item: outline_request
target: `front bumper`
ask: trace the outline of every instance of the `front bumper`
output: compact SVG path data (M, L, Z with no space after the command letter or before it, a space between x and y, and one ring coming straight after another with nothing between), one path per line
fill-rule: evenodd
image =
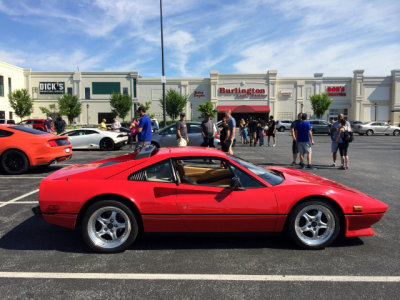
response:
M346 226L345 237L371 236L375 234L371 226L379 221L383 217L384 213L373 213L371 214L348 215L345 215Z

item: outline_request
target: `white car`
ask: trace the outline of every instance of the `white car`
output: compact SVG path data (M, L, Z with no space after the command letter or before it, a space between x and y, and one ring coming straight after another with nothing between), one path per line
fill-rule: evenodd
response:
M95 128L82 128L73 130L60 134L68 137L68 139L71 144L73 149L90 149L113 150L118 149L128 142L128 137L126 133L117 132L102 130Z
M291 128L292 121L290 120L278 120L276 126L277 130L280 132L284 132L286 130L290 130Z

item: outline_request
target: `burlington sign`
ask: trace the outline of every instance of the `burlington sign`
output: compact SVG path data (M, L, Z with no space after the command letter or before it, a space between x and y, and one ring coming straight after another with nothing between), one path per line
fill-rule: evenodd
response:
M237 97L258 97L263 98L267 97L267 95L265 89L257 89L253 88L243 89L240 88L228 89L222 87L220 88L219 89L219 94L232 94L236 96Z
M64 94L65 92L65 83L63 82L40 82L39 85L39 90L40 94Z

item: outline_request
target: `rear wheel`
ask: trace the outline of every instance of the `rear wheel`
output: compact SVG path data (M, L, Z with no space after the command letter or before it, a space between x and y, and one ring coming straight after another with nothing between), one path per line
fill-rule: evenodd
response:
M395 136L399 136L400 135L400 131L398 130L394 130L393 135Z
M1 158L1 165L4 171L9 174L13 175L17 175L25 173L29 168L29 161L25 154L22 152L18 150L9 150L4 153Z
M372 131L374 130L369 129L371 130L367 130L366 133L367 136L372 136L374 132Z
M160 147L160 145L159 144L155 142L151 142L151 145L155 146L158 150Z
M331 244L337 237L340 231L340 221L338 213L332 205L322 200L316 200L304 201L294 208L289 217L287 227L288 234L294 243L305 249L321 249Z
M284 132L285 130L286 129L282 126L277 130L280 132Z
M101 150L106 151L114 150L114 141L112 139L108 138L103 138L100 142L100 148Z
M135 241L138 235L138 224L135 214L123 203L113 200L105 200L98 202L89 207L84 216L82 223L82 236L84 240L90 248L97 252L106 253L112 253L124 251Z

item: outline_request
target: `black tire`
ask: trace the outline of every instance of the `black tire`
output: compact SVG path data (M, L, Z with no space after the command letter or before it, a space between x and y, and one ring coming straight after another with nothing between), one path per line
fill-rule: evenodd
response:
M22 151L16 150L8 150L2 155L1 160L1 165L4 171L9 174L12 175L17 175L22 174L27 172L29 168L29 161L27 157Z
M367 130L366 133L367 136L372 136L374 134L373 130L369 129L371 130Z
M339 235L341 228L339 215L336 209L329 203L323 200L316 199L314 200L308 200L299 204L293 208L288 218L286 229L288 235L295 244L304 249L321 249L331 244ZM321 228L324 226L328 228Z
M361 136L363 136L365 134L363 133L357 133Z
M123 203L113 200L102 200L90 206L85 213L82 221L81 232L83 239L88 246L93 250L100 253L115 253L124 251L136 240L139 231L137 218L133 212ZM98 222L100 218L102 223ZM112 215L114 211L116 215Z
M285 127L281 126L278 130L280 132L284 132L285 131Z
M400 135L400 131L398 130L394 130L393 133L394 136L399 136Z
M160 147L160 145L159 144L155 142L151 142L151 145L155 146L158 150Z
M100 149L103 151L109 151L114 150L114 141L110 138L103 138L100 142Z

